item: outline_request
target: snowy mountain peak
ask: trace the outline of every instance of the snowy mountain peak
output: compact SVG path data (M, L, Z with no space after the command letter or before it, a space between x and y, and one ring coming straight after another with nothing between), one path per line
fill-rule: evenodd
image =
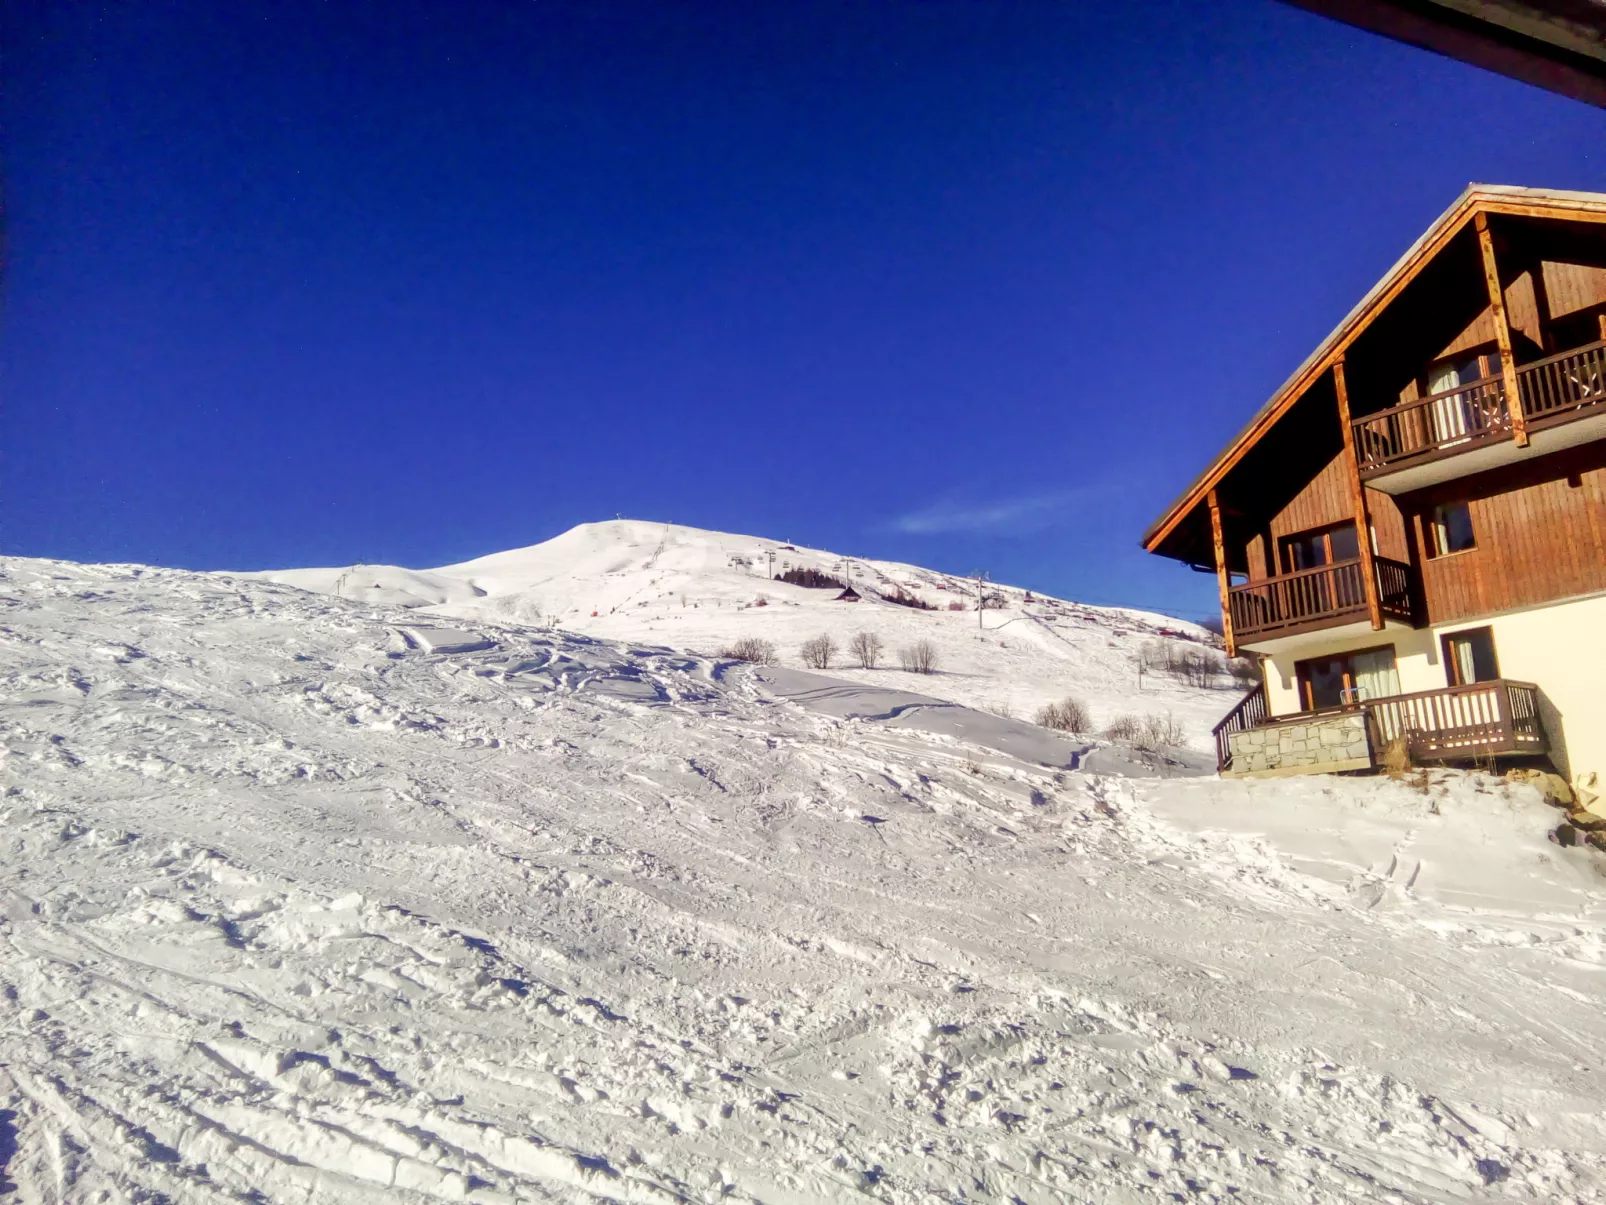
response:
M1082 605L1010 585L987 583L985 612L978 617L975 581L915 565L853 556L776 539L640 520L619 519L582 524L547 541L425 571L383 566L291 570L263 575L274 581L381 605L415 607L437 616L559 628L610 639L657 644L712 655L746 637L771 641L784 661L797 664L801 643L824 634L841 650L830 671L843 677L918 687L922 693L972 706L1028 717L1044 704L1073 694L1089 705L1100 725L1119 713L1169 712L1185 726L1196 748L1205 749L1208 730L1238 697L1225 674L1209 689L1139 674L1137 660L1144 645L1159 639L1207 643L1213 638L1199 626L1147 611ZM935 647L938 673L914 677L901 670L896 652L921 640ZM868 670L845 656L848 643L859 630L876 634L886 651L886 662ZM842 587L850 585L860 601L841 601ZM775 580L788 574L810 585Z

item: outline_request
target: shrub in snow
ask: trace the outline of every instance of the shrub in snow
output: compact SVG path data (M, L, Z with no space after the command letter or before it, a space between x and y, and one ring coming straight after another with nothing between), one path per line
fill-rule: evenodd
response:
M930 640L923 639L899 650L899 659L903 669L907 671L928 674L935 672L938 664L938 655L936 647Z
M1142 719L1135 715L1124 713L1111 718L1103 733L1105 739L1116 742L1131 743L1135 741L1142 729Z
M860 631L853 636L849 645L849 651L858 661L862 668L873 669L878 665L884 646L880 637L872 632Z
M805 642L800 649L801 658L806 666L817 669L828 669L838 648L830 635L822 634Z
M1093 728L1091 716L1085 704L1077 698L1068 696L1064 700L1047 704L1036 713L1035 722L1039 725L1053 730L1077 733L1088 732Z
M774 642L756 637L746 637L738 640L721 652L720 657L763 665L774 665L778 663L778 650Z
M1170 712L1138 716L1130 714L1117 715L1107 726L1104 733L1105 739L1127 743L1140 750L1155 751L1181 747L1186 744L1186 733Z

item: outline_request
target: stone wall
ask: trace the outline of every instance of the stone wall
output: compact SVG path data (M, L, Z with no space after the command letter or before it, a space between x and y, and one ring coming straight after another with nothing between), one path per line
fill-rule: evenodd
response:
M1318 772L1369 768L1373 763L1364 712L1355 711L1301 722L1273 724L1232 733L1230 737L1231 762L1226 773L1233 774Z

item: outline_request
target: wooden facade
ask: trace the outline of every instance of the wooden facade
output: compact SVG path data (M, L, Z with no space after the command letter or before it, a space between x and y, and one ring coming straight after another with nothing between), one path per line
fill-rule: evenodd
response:
M1410 560L1419 575L1424 622L1437 624L1537 605L1569 597L1606 591L1606 441L1596 441L1574 449L1446 483L1401 499L1409 514ZM1466 502L1477 544L1472 549L1434 557L1427 528L1436 505Z
M1437 624L1606 590L1606 441L1597 441L1518 465L1507 466L1398 497L1368 488L1367 498L1378 557L1409 564L1420 601L1417 622ZM1260 583L1295 572L1278 557L1283 540L1292 535L1342 524L1353 518L1342 453L1331 460L1253 535L1240 530L1235 545L1249 583ZM1477 547L1445 556L1435 556L1427 528L1436 506L1457 501L1468 504Z
M1258 582L1287 570L1277 561L1280 541L1296 533L1337 525L1353 519L1353 507L1349 492L1348 473L1343 452L1334 456L1290 501L1270 516L1259 532L1240 532L1240 543L1247 579ZM1367 490L1367 501L1378 555L1402 561L1409 560L1410 550L1403 516L1394 498L1375 490Z
M1538 755L1548 748L1540 723L1545 683L1492 682L1483 662L1451 673L1415 629L1490 619L1492 632L1511 615L1556 603L1606 597L1606 195L1474 187L1436 223L1145 535L1145 548L1216 573L1229 645L1279 660L1282 686L1245 700L1216 733L1224 751L1233 731L1289 720L1287 694L1301 668L1367 649L1389 657L1343 705L1368 709L1382 740L1398 727L1417 757ZM1394 649L1410 649L1412 694L1401 694ZM1424 691L1426 666L1456 679ZM1573 697L1574 715L1591 707Z

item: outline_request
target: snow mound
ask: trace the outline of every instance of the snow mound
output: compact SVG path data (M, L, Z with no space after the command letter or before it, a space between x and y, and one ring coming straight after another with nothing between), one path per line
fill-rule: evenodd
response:
M449 628L408 626L400 629L412 647L428 653L461 653L478 651L493 647L495 642L472 632Z
M1544 841L1553 814L1530 788L1448 773L1425 783L1120 778L1060 768L843 702L836 716L786 697L751 668L653 646L488 621L474 625L492 647L431 653L397 639L418 613L242 578L120 566L0 560L0 944L0 1181L23 1201L607 1202L1303 1201L1308 1203L1606 1200L1606 1121L1600 1112L1606 898L1595 855Z
M456 578L441 574L384 565L356 565L351 567L295 569L256 574L264 580L381 606L420 607L469 600L479 595L475 588Z

